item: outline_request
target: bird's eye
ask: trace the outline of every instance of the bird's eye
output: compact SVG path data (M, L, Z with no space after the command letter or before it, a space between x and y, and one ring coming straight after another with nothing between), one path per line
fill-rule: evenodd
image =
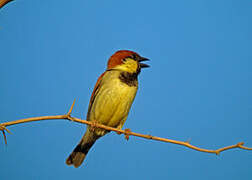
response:
M132 54L131 57L132 59L136 60L136 58L137 58L135 54Z

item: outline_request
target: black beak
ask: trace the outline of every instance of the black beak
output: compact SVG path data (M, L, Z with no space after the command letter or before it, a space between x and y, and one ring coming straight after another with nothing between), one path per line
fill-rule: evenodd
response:
M139 63L141 68L147 68L151 66L148 65L143 63ZM147 58L141 57L138 61L140 62L145 61L149 61L149 59Z

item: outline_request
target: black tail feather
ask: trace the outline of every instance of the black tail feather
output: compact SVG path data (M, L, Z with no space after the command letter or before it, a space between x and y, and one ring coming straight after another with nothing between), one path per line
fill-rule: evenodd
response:
M66 164L69 165L74 165L75 168L76 166L76 168L80 166L84 160L91 147L92 147L95 142L96 141L87 142L89 143L84 143L81 141L75 148L68 158L67 157Z

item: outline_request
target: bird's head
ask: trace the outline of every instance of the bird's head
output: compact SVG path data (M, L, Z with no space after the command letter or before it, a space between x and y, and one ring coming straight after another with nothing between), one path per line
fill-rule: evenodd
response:
M119 50L111 56L108 62L107 67L108 70L119 70L130 73L140 73L141 69L142 68L146 68L150 66L141 62L144 61L148 61L148 59L143 57L132 51L126 50Z

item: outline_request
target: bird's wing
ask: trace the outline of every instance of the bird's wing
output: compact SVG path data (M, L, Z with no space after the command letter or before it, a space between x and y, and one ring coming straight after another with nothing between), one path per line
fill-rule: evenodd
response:
M86 119L89 121L89 117L90 111L91 109L96 96L99 90L99 85L100 87L101 81L102 79L105 74L106 70L105 72L101 74L96 83L90 99L88 110L87 117Z

